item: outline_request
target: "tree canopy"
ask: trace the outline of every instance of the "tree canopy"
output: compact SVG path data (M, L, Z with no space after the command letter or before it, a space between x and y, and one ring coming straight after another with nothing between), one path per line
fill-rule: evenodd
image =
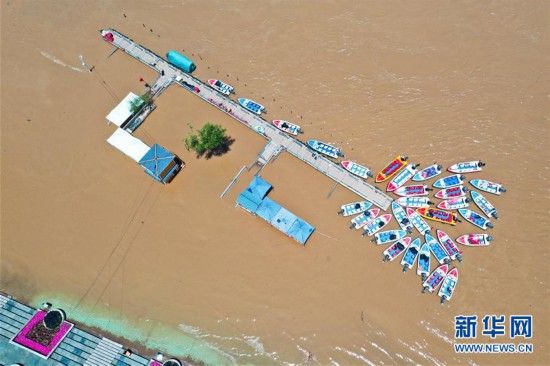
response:
M206 123L202 128L197 131L197 134L193 133L185 140L185 146L188 151L193 150L200 156L206 153L208 157L215 155L219 155L228 150L227 148L232 141L226 135L226 129L219 125L210 123Z

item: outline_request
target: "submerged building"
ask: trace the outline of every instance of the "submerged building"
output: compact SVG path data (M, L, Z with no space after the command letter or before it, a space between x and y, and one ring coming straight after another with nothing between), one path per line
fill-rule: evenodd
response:
M276 202L266 196L272 188L271 184L256 175L249 185L237 198L237 205L254 215L260 217L285 234L304 245L315 229L315 228L305 221L286 209Z
M140 97L133 93L129 93L107 116L108 121L118 126L117 130L107 139L108 143L122 152L144 168L145 172L156 180L164 184L168 184L183 167L183 162L172 153L161 146L157 144L150 147L131 134L143 121L146 116L154 109L154 105L149 105L143 101ZM131 104L138 103L138 108L135 112Z

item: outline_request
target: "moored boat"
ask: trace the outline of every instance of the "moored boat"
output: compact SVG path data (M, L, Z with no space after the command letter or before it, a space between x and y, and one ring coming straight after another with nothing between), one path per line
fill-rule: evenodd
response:
M469 180L470 184L479 189L486 192L494 194L499 195L504 192L506 192L506 189L500 184L484 180L474 179L476 180Z
M307 143L310 148L318 152L331 158L345 157L343 153L342 153L340 148L337 148L329 144L316 140L308 140Z
M344 217L360 213L365 211L369 209L372 205L372 203L368 201L358 201L360 202L356 202L342 205L341 210L336 213L338 214L342 214Z
M470 193L472 198L473 199L475 204L480 208L487 217L492 217L496 219L498 219L498 213L495 207L481 194L477 192L472 190Z
M389 179L393 176L407 164L406 160L409 158L405 156L397 156L394 160L387 165L377 174L375 182L378 183L385 181Z
M462 256L463 252L458 248L454 242L445 232L441 230L437 230L436 233L437 232L438 239L441 244L449 255L452 261L456 259L460 262L462 262Z
M403 257L401 261L401 265L403 265L403 272L405 272L413 267L417 257L418 257L420 249L421 242L420 238L415 238L405 252Z
M345 169L351 173L360 177L366 179L369 177L373 177L371 170L367 168L352 161L346 160L347 161L342 161L341 164L344 168Z
M275 127L284 132L288 133L292 135L297 135L302 132L300 126L284 120L273 120L272 122Z
M453 210L461 208L465 208L469 207L470 198L462 197L454 197L456 198L452 198L443 201L438 204L437 207L438 208L446 210Z
M216 79L209 79L208 82L211 87L221 93L227 96L231 94L235 94L234 89L232 86L221 81Z
M354 228L358 230L365 226L369 221L373 219L379 214L380 210L381 209L375 208L374 209L368 210L362 213L355 217L351 220L352 225L349 228L350 230Z
M418 169L417 169L420 164L416 164L412 165L408 165L393 177L393 179L389 182L387 187L387 191L394 191L402 186L407 182L417 173Z
M469 222L474 225L484 230L487 230L487 228L491 228L492 230L493 226L489 219L487 219L483 217L475 212L468 209L458 209L459 213Z
M458 268L453 268L447 275L443 281L443 283L440 289L438 294L441 298L441 305L446 301L450 300L455 290L458 279Z
M433 184L434 187L442 189L457 186L462 184L465 178L465 176L458 174L454 174L456 175L453 175L441 178L435 182Z
M433 190L426 185L424 184L418 184L416 185L410 185L398 188L393 193L400 196L405 197L425 196L429 194L429 192Z
M486 234L467 234L461 236L456 239L456 243L457 242L463 245L470 246L489 246L494 239L493 238L493 237Z
M238 98L239 103L245 108L250 111L257 114L257 115L261 115L263 113L267 113L267 109L263 106L249 99L245 98Z
M486 164L480 161L470 161L468 162L463 162L457 163L453 165L448 168L448 171L455 173L468 173L481 171L483 166Z
M406 210L410 221L419 232L422 236L430 232L431 228L419 214L418 212L411 208L407 208Z
M442 170L443 166L438 164L434 164L430 166L429 166L418 172L415 175L412 179L414 181L424 181L436 176L442 173Z
M393 244L383 252L384 257L382 261L392 261L396 258L408 248L412 240L410 237L404 237L398 241Z
M396 198L395 202L402 206L415 208L428 207L434 203L430 201L428 197L401 197L397 199Z
M447 274L449 265L443 264L435 269L429 277L424 281L422 293L427 291L432 292L438 288L445 278Z
M456 223L460 222L457 215L452 212L439 209L427 208L417 208L416 210L421 216L430 220L452 225L456 225Z

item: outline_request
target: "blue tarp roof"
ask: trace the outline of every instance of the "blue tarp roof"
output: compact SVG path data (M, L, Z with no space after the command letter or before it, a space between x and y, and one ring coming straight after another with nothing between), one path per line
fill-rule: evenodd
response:
M272 185L258 176L255 176L249 185L247 189L249 192L253 194L261 200L264 199L264 198L272 187Z
M308 239L311 235L315 229L315 228L308 223L299 218L298 217L289 230L287 234L291 236L304 245Z
M175 158L175 155L171 153L159 145L155 143L151 148L141 159L138 163L142 166L147 170L153 175L157 177L162 178L160 175L170 164Z
M289 230L292 225L296 221L297 217L283 207L279 211L271 221L271 224L280 230L287 234Z
M262 218L287 235L288 235L304 245L315 229L315 228L286 209L276 202L265 196L273 186L259 177L256 176L245 190L237 197L237 203L248 211Z
M237 204L241 205L243 208L252 213L256 213L258 207L261 202L261 200L257 198L254 194L250 193L248 190L244 190L238 197L237 200Z
M279 211L281 209L281 205L280 205L268 197L265 197L263 201L261 202L256 211L256 214L265 220L271 223L272 220Z

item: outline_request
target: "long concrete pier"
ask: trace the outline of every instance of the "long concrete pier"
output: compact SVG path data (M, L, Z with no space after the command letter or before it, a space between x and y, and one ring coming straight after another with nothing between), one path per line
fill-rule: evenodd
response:
M277 129L270 123L254 113L249 111L228 97L214 90L210 86L166 61L161 57L113 29L104 29L101 34L108 32L113 35L114 41L104 40L157 71L160 75L156 82L151 88L154 94L158 96L169 86L173 83L178 84L255 131L271 141L273 150L280 147L355 193L383 209L387 210L392 201L390 197L377 188L348 172L338 164L315 152L302 142Z

